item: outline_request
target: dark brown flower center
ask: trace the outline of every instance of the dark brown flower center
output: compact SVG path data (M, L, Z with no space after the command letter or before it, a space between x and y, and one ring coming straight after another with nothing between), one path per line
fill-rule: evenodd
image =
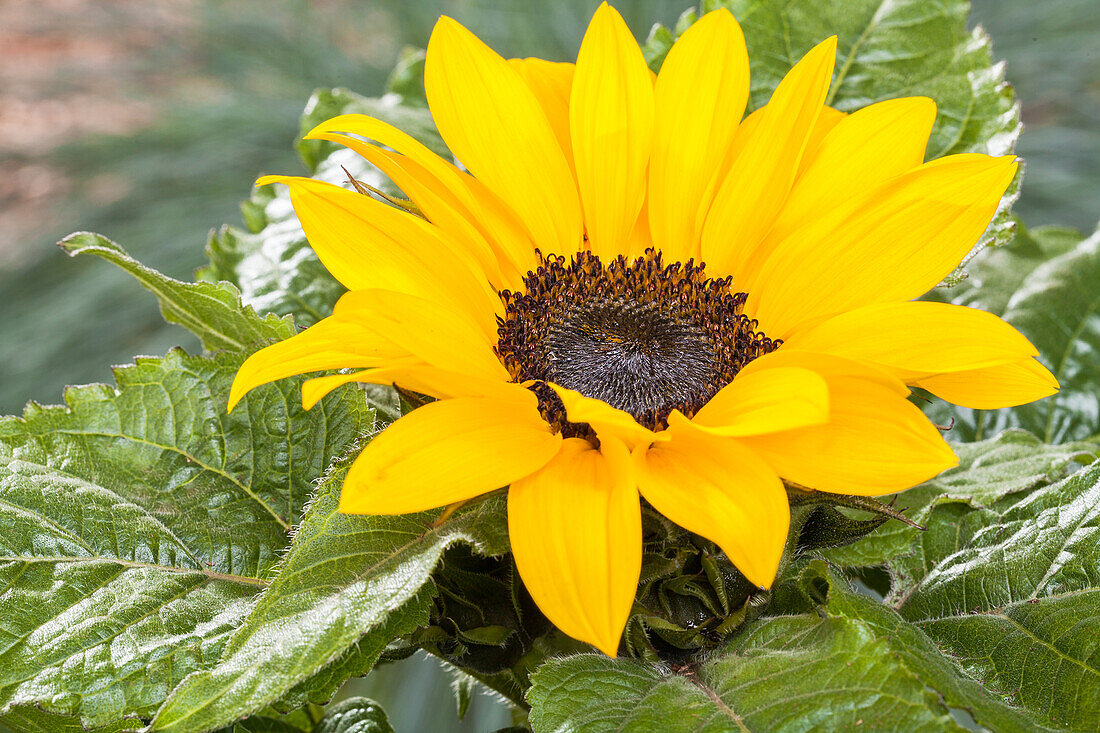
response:
M568 430L561 403L545 383L551 381L630 413L642 424L654 428L664 427L672 408L691 416L751 360L779 346L756 329L757 323L742 314L746 294L730 290L731 278L709 279L701 266L692 262L663 265L660 253L651 250L633 261L621 256L605 266L591 253L581 252L568 261L563 257L546 257L539 269L526 275L523 293L501 292L507 311L499 321L497 353L516 381L534 380L541 407L549 422Z

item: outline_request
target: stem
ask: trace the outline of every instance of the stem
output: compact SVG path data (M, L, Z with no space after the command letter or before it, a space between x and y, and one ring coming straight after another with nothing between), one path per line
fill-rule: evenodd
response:
M891 506L882 503L870 497L827 493L813 490L790 482L786 482L790 502L792 506L807 504L818 504L823 503L847 507L861 510L898 520L921 531L925 531L926 527L919 525Z

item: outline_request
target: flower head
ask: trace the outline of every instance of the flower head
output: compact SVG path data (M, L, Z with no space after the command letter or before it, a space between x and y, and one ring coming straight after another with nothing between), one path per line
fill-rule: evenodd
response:
M782 480L821 491L873 495L904 490L956 464L955 455L908 396L913 386L969 408L1001 407L1033 401L1058 389L1028 340L994 315L969 308L914 300L952 271L982 235L1018 166L1011 156L959 155L923 162L936 107L928 98L891 99L846 115L824 104L835 60L836 38L825 39L788 72L766 105L743 118L750 82L742 31L729 11L709 12L681 36L654 77L619 13L604 3L588 28L575 65L501 58L451 18L440 18L429 43L424 77L429 104L440 133L464 170L379 119L350 114L326 121L307 136L350 146L392 179L416 205L421 217L336 185L305 178L269 177L260 181L285 183L309 240L328 270L349 289L328 319L249 358L235 380L230 405L258 384L309 371L354 367L360 371L311 379L302 390L306 406L348 381L391 384L436 398L392 424L363 450L347 476L340 504L343 512L396 514L430 509L508 486L509 533L518 570L538 605L561 630L614 656L634 597L641 561L640 498L682 527L713 540L751 582L767 588L776 575L791 517Z

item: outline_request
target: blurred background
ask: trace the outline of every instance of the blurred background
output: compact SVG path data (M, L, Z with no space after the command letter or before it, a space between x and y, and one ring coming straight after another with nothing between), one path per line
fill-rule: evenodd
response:
M456 17L504 55L572 60L595 0L61 0L0 0L0 414L19 413L27 399L59 403L64 384L111 380L109 365L128 362L134 354L161 354L173 345L198 346L181 329L164 325L153 299L127 276L95 258L67 259L53 244L73 230L95 230L119 242L142 262L184 280L202 263L207 231L224 223L240 224L238 205L260 173L304 171L291 149L301 109L314 87L346 86L363 94L378 94L403 45L423 46L440 11ZM985 25L1022 103L1025 128L1018 150L1028 165L1018 212L1029 226L1056 223L1092 231L1100 212L1100 4L1095 0L975 0L971 23ZM487 698L476 699L464 724L459 726L444 694L450 678L433 661L413 659L351 684L354 694L372 695L387 708L397 731L489 730L509 724L506 710ZM655 20L671 24L691 0L625 0L617 4L640 39Z

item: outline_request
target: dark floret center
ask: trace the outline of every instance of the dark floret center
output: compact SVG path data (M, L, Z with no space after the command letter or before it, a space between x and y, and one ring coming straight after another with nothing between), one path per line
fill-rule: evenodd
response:
M663 428L673 408L690 416L732 379L746 363L778 346L756 329L757 323L742 314L746 295L732 290L730 278L708 279L702 265L676 263L665 266L659 253L649 250L645 256L631 260L621 256L605 266L597 257L584 251L571 258L549 257L524 279L525 291L500 293L507 310L499 322L497 352L516 381L531 382L546 418L567 432L578 433L565 419L563 406L544 382L553 382L626 411L651 428Z
M639 303L623 297L599 297L587 302L574 304L566 308L560 319L553 319L546 336L546 346L549 357L548 380L602 401L637 416L661 412L673 406L691 404L701 395L709 394L721 380L721 371L713 347L702 328L685 313L663 310L658 302Z

